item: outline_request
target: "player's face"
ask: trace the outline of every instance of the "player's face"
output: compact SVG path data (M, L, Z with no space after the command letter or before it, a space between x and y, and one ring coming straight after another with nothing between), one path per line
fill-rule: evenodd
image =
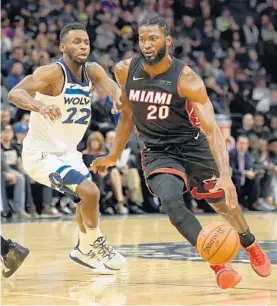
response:
M85 31L81 30L71 30L65 37L60 46L62 52L68 56L72 61L78 64L84 64L87 60L90 53L90 44L88 35Z
M161 61L164 57L168 55L168 49L172 42L171 37L169 36L165 36L164 34L157 25L152 25L150 26L141 26L139 29L139 46L141 51L144 58L145 63L149 65L154 65Z

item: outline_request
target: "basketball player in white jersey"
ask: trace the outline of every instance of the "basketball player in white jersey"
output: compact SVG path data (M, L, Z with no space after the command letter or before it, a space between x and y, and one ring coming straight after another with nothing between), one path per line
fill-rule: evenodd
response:
M114 273L110 270L118 270L126 264L126 259L110 245L99 229L99 191L97 187L90 179L90 175L87 168L82 161L82 155L77 150L77 145L81 140L90 122L91 112L91 104L90 93L94 85L99 86L115 101L115 105L120 105L120 90L117 84L109 78L102 67L95 63L86 63L90 52L90 44L88 35L84 26L79 23L70 23L63 28L60 35L60 48L63 54L62 59L52 64L40 67L31 75L27 76L15 87L9 92L9 101L20 108L31 111L29 130L23 145L23 165L28 174L35 180L40 183L58 190L71 197L74 201L79 203L77 208L76 217L79 227L79 237L78 244L70 254L70 258L76 262L92 269L95 273L106 274Z

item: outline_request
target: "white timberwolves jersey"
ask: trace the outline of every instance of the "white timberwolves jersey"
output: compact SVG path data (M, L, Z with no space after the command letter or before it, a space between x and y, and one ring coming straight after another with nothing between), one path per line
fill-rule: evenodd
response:
M61 110L62 118L53 122L49 119L45 119L44 116L36 112L31 112L29 130L23 144L24 151L49 152L69 152L76 151L77 145L81 141L86 130L90 122L91 114L91 101L90 94L92 87L92 85L88 77L85 65L83 67L82 82L76 80L63 60L62 59L57 62L62 68L65 76L65 81L63 89L60 95L53 97L36 92L35 99L49 105L54 104L58 106Z

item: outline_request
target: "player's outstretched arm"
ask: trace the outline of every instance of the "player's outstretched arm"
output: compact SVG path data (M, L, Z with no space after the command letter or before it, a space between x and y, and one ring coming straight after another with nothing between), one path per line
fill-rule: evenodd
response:
M41 113L46 118L48 117L52 120L58 119L61 115L60 109L54 105L47 105L37 100L32 97L36 92L45 93L49 92L53 85L60 81L64 77L61 68L57 65L48 65L41 67L37 68L33 74L27 76L10 91L8 97L9 101L19 108L30 111L37 112Z
M113 101L113 106L112 113L119 113L122 109L122 105L120 97L121 95L121 90L117 83L113 80L109 78L104 69L98 64L94 62L89 64L87 69L89 77L94 84L98 86L102 89L107 93L107 95L111 97Z
M220 189L224 189L228 202L233 203L237 202L237 197L235 188L231 180L231 172L229 162L229 156L224 138L219 128L216 123L214 110L207 94L206 88L203 81L190 67L186 66L182 73L178 86L179 95L188 99L192 106L199 120L208 140L210 149L220 172L220 177L213 191Z
M110 151L109 155L105 157L96 159L91 166L92 169L95 173L100 172L105 172L106 168L114 165L118 159L121 155L132 132L134 127L132 116L132 110L129 104L129 102L124 90L127 78L129 66L129 61L124 61L119 63L115 67L115 74L117 81L120 86L122 90L121 100L122 104L122 111L120 117L119 122L116 129L116 135L112 145Z

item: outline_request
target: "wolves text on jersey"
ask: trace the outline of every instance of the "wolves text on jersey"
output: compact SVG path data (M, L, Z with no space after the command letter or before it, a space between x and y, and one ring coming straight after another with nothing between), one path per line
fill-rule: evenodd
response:
M79 105L77 104L82 105L87 105L91 103L91 98L87 97L66 97L65 95L64 99L65 105Z

